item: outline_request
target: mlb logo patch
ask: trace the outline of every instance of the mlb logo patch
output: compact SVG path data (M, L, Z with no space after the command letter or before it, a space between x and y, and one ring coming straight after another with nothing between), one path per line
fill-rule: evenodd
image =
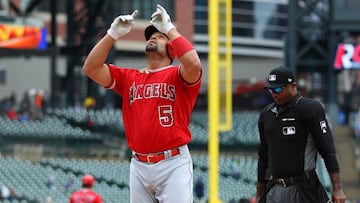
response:
M290 126L286 127L283 127L283 131L282 129L283 133L283 135L286 136L290 136L295 134L296 132L296 130L294 126Z
M320 126L322 133L327 133L327 126L325 121L321 121L320 124Z
M269 76L268 80L271 81L276 81L276 75L269 75Z

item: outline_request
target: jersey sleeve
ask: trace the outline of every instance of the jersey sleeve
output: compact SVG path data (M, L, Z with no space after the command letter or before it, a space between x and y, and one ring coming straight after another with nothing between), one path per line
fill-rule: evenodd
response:
M181 67L182 69L182 65L181 63L178 67L178 74L180 78L180 79L185 85L190 86L198 86L200 87L202 80L202 73L203 75L202 69L200 75L197 81L193 83L189 83L185 81L185 80L182 76L180 72Z
M316 147L324 160L326 166L329 173L339 172L339 167L336 155L336 152L332 132L327 121L324 109L320 103L316 101L311 99L307 99L300 103L300 108L301 112L307 112L302 114L302 120L308 125L309 131L315 142Z
M114 91L120 95L123 96L124 92L125 76L124 76L126 71L128 71L127 69L118 67L112 64L107 64L109 68L110 73L112 80L111 85L104 88L110 89Z
M96 203L103 203L101 196L97 194L96 197L97 201L96 199Z
M71 194L69 199L69 203L74 203L74 197L76 194L76 192L75 192Z
M263 114L265 110L263 110L260 114L258 121L258 128L260 139L260 144L258 148L258 175L257 173L258 178L258 182L262 183L266 183L267 181L266 177L266 173L268 169L268 153L267 155L268 150L267 143L264 134L263 118Z

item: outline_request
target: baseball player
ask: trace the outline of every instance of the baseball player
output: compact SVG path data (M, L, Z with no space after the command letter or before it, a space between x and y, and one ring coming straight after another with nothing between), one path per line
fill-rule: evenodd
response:
M102 199L100 195L93 191L92 189L94 185L94 178L92 175L88 174L87 174L82 177L82 186L83 188L71 194L69 201L69 203L102 203Z
M163 202L174 203L193 203L193 197L193 168L192 161L187 144L191 141L191 133L189 129L190 116L200 89L202 72L201 62L197 53L189 41L180 34L173 24L166 10L158 4L157 9L151 16L151 25L145 29L146 48L145 53L147 60L146 67L142 69L118 67L112 64L106 64L105 61L110 50L114 43L130 31L134 24L134 19L138 13L137 9L130 15L121 15L116 17L104 37L97 43L88 56L82 69L86 75L100 85L112 90L122 97L122 106L123 118L128 145L133 154L130 166L130 202L135 203ZM175 56L181 63L177 66L171 65Z

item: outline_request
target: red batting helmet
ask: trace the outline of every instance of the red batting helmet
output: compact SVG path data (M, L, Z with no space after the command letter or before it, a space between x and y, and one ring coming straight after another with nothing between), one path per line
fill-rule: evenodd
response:
M94 177L92 175L88 174L87 174L83 176L82 179L82 183L83 185L92 186L94 183Z
M167 36L166 34L159 31L155 26L151 25L150 24L147 28L146 26L145 33L144 32L146 41L148 41L152 35L153 33L158 32L164 34L166 36ZM176 56L171 42L169 41L168 40L167 47L167 53L171 60L172 62L173 60Z

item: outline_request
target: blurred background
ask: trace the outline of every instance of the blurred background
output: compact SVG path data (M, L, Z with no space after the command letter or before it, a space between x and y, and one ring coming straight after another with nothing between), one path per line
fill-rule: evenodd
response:
M82 174L92 173L97 181L94 190L103 196L104 202L129 202L128 180L130 153L126 143L122 120L121 97L89 80L81 71L84 60L91 49L104 34L115 17L121 14L128 14L138 8L139 14L132 32L115 43L107 62L120 66L142 68L146 67L144 29L149 25L150 17L158 3L166 8L178 30L193 43L200 56L203 66L203 84L191 120L190 128L194 137L190 145L194 164L194 202L208 202L208 92L209 54L209 39L208 0L134 0L128 1L106 0L0 0L0 182L2 202L20 202L29 203L52 202L67 203L70 193L79 188ZM324 106L333 130L340 163L345 192L351 202L360 201L359 173L360 169L360 71L360 0L232 0L232 54L232 130L219 133L219 197L225 203L252 202L256 191L257 151L258 142L257 121L259 111L272 100L268 92L263 90L265 79L270 70L281 65L287 66L295 72L299 89L303 95L319 100ZM319 176L327 191L331 193L331 183L321 158L318 164ZM220 7L219 12L224 14L225 10Z

